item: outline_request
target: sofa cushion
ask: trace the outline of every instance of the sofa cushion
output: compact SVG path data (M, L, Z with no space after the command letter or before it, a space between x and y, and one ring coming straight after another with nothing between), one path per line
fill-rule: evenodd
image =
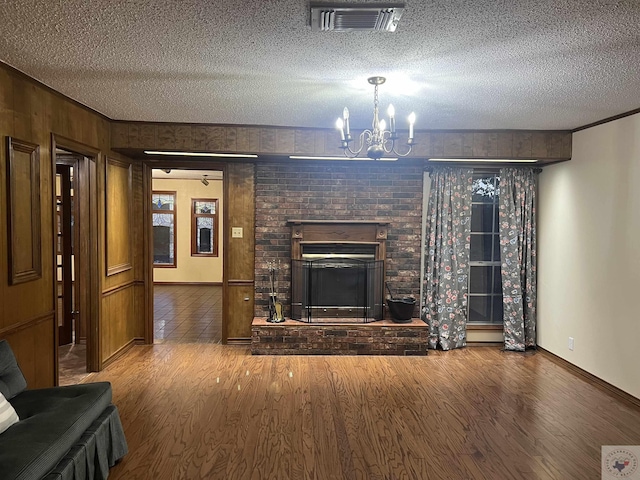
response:
M24 391L13 399L12 403L21 420L10 429L0 436L0 471L5 479L39 479L46 475L81 437L84 432L99 416L112 401L111 385L107 382L100 382L68 386Z
M14 409L11 404L7 401L2 393L0 393L0 434L7 430L11 426L19 421L19 419Z
M0 340L0 391L8 401L26 388L27 384L25 379L18 365L14 355L7 341L5 340Z

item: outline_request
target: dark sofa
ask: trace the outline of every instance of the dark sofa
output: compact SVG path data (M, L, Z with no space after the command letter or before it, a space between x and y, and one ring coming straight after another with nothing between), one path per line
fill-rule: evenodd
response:
M14 408L20 420L0 434L0 479L5 480L35 480L39 479L54 480L90 480L107 478L109 469L127 453L127 446L117 409L112 403L111 383L101 382L31 390L26 390L26 381L7 342L0 339L0 391Z

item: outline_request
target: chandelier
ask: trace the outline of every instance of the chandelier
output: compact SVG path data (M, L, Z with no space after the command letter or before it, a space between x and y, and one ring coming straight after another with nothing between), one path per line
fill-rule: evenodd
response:
M353 158L358 156L366 146L366 153L369 158L377 160L387 154L392 154L402 157L407 156L411 151L414 144L414 133L415 113L411 113L408 118L409 123L408 150L401 154L396 147L397 136L395 120L395 111L391 103L387 111L389 118L389 130L386 130L386 123L384 119L379 120L378 93L378 86L386 81L385 77L375 76L368 78L368 82L374 86L374 110L372 126L372 130L366 129L359 136L359 146L354 149L349 145L353 140L350 132L349 117L349 110L345 106L342 118L338 118L336 124L341 136L341 146L346 157Z

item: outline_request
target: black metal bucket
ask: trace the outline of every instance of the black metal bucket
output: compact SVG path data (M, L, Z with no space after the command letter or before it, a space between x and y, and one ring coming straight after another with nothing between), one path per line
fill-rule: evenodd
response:
M416 301L416 299L412 297L406 297L402 299L395 299L387 298L387 304L392 320L397 323L411 323Z

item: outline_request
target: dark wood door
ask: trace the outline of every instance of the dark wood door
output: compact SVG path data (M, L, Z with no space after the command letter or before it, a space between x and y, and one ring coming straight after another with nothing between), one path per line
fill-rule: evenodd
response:
M58 311L59 345L66 345L73 342L73 258L73 238L72 221L73 201L71 180L72 176L72 169L71 165L56 164L56 190L57 253L56 257L57 277L57 305Z

